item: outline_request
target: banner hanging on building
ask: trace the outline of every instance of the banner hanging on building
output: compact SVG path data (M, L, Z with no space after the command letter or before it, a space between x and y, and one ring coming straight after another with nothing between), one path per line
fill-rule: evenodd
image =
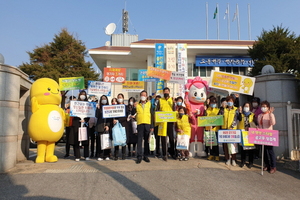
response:
M255 82L255 78L227 73L213 70L211 72L211 80L209 86L209 87L219 89L225 90L231 93L232 92L240 93L250 95L254 94L253 93Z
M177 71L176 68L176 44L166 44L166 69L170 71Z
M126 78L126 68L104 68L103 77L103 81L106 82L114 82L121 83L125 82Z
M147 71L147 75L152 77L159 78L165 80L170 80L171 76L171 71L166 70L153 67L149 66L148 65Z
M249 57L229 57L203 56L196 56L196 66L199 67L241 67L253 67L254 65L254 61Z
M84 89L85 87L84 81L84 77L69 77L67 78L59 78L59 83L60 89L61 91L72 90L77 90Z
M184 79L185 84L188 78L188 74L187 73L188 69L187 54L187 44L178 44L177 47L177 56L178 72L184 72ZM179 94L183 97L185 93L184 85L180 85L179 88Z
M156 82L160 80L157 78L151 77L147 75L147 69L141 69L140 71L139 69L138 76L138 81L151 82Z
M155 46L155 67L161 69L165 69L164 65L165 61L165 45L162 43L156 43ZM162 80L161 80L157 82L156 87L156 92L162 94L163 92L164 85L164 81Z
M144 82L142 81L125 81L122 85L122 91L127 92L142 92L140 91L144 90Z
M88 88L87 93L90 95L95 95L97 96L102 95L111 96L111 83L109 82L93 81L88 81Z

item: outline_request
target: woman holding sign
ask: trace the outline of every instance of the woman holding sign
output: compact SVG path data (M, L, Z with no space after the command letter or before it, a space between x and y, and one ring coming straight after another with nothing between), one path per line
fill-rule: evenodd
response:
M262 102L261 103L261 109L262 113L258 116L257 120L259 130L260 129L264 129L273 130L273 127L276 123L275 117L273 113L274 111L274 107L270 107L270 103L268 101L264 101ZM268 171L272 174L276 172L276 161L275 154L273 150L273 146L269 146L265 145L264 148L265 148L264 153L264 160L265 166L263 169L264 171Z
M96 136L96 156L98 161L100 161L104 159L107 160L109 160L111 149L110 148L104 149L105 148L101 146L101 137L103 138L103 134L109 134L111 139L110 127L112 123L112 119L110 118L103 118L103 111L102 106L105 105L109 105L109 102L107 96L103 95L100 98L99 104L97 105L96 114L97 122L96 127L95 129L98 134Z
M234 100L233 96L227 96L226 99L227 104L226 108L219 114L223 114L224 124L222 125L222 129L237 129L237 121L239 113L236 107L234 107ZM227 143L223 143L223 147L226 161L225 165L230 165L230 163L231 161L232 166L236 166L236 149L234 148L230 148L229 150L228 146L230 145L231 147L235 145L236 144ZM230 156L231 156L231 160L230 160Z
M80 156L81 158L80 151L80 142L77 140L79 139L78 136L79 128L81 127L81 123L84 123L84 125L82 126L86 128L89 120L89 118L85 118L82 120L78 117L74 117L73 119L72 126L70 134L70 144L72 144L74 145L75 157L75 161L80 161ZM84 147L84 154L85 160L89 160L89 140L87 140L81 142L83 147ZM79 93L78 97L78 101L88 101L87 95L85 91L83 90ZM89 138L89 135L86 137ZM88 135L88 131L86 131L87 133Z

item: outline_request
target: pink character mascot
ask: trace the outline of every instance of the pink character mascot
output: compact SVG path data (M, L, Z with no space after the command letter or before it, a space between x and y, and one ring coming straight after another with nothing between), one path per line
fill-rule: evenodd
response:
M188 112L190 116L191 127L190 150L191 156L206 156L206 154L204 150L203 141L204 127L198 127L197 118L199 116L203 116L205 111L204 104L206 100L207 96L207 91L208 87L207 82L203 80L199 77L195 77L194 79L189 79L187 84L185 86L185 102Z

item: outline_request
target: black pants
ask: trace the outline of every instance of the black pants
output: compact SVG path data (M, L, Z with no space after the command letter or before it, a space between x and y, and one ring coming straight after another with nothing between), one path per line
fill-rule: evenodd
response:
M75 142L74 146L75 156L76 159L80 159L81 155L80 154L80 145L79 147L80 142ZM87 141L83 141L85 142L84 145L82 145L84 148L84 156L85 158L89 157L89 142Z
M273 148L273 146L269 146L265 145L264 148L264 162L267 167L275 168L276 166L276 159L275 154Z
M216 146L212 146L212 148L210 148L210 145L205 147L205 150L208 156L208 153L210 153L210 155L215 156L219 156L219 152L218 137L218 132L212 132L215 133L217 141L217 145Z
M176 156L175 153L175 145L174 136L173 127L174 123L172 122L168 122L167 125L167 136L169 137L169 141L170 145L169 152L171 156ZM161 136L162 146L162 150L163 156L167 156L167 137L163 136Z
M95 128L94 126L91 128L87 128L90 130L87 130L91 133L89 134L90 136L90 146L91 154L93 154L94 156L95 150L95 145L96 137L95 132ZM97 147L96 148L97 150Z
M246 156L248 152L249 160L249 164L253 164L254 157L255 151L255 149L245 150L244 151L242 146L241 151L241 159L242 163L245 163L246 159Z
M150 124L139 124L137 127L138 134L137 151L137 158L141 158L142 156L147 157L148 157L150 152L149 145L149 138L150 128ZM142 146L143 138L144 140L144 152L143 154Z
M158 136L158 127L157 125L154 129L154 133L156 142L156 155L159 156L160 156L161 152L160 151L160 144L161 136Z
M117 157L118 157L119 153L119 146L115 146L114 149L114 156ZM126 155L125 156L126 152L126 144L125 146L121 146L122 150L122 159L124 157L125 159Z
M97 158L101 158L106 159L104 158L110 157L111 149L107 149L103 150L101 148L101 134L103 134L102 132L98 132L98 134L96 134L96 154L95 154Z

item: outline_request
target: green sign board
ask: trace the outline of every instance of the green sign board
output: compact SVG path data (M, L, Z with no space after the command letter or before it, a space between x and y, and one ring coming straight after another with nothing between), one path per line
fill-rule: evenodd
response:
M176 116L176 112L172 111L156 111L155 114L155 122L159 123L160 122L176 122L177 120Z
M59 83L60 89L61 91L72 90L77 90L84 89L85 87L84 81L84 77L69 77L67 78L59 78Z
M213 126L219 126L223 125L223 115L220 115L216 116L205 116L199 117L197 118L198 122L198 127Z

